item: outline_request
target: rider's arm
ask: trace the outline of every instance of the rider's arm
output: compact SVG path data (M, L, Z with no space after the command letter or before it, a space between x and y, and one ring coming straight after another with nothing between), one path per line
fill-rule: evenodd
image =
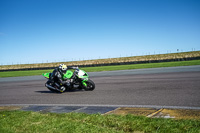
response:
M61 74L58 72L57 71L56 75L59 81L59 83L63 84L63 85L67 83L67 82L63 80Z

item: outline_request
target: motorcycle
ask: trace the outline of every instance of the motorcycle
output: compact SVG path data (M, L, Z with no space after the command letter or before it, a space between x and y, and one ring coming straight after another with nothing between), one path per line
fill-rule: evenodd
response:
M59 83L55 81L55 83L53 84L48 80L45 84L45 85L50 91L55 92L64 92L68 90L73 90L77 89L81 90L84 89L86 91L93 91L95 88L95 84L90 78L89 80L89 75L83 70L81 70L77 68L73 73L71 70L67 70L67 71L62 77L63 80L67 81L67 83L66 85L58 84ZM51 73L43 73L42 75L47 79L49 79L51 75Z

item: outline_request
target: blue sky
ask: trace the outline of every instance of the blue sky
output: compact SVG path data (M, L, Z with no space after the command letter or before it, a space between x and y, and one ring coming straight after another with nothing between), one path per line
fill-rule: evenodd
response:
M165 53L173 53L178 51L185 51L200 50L200 0L0 0L0 65L17 64L56 62L61 61L81 60L130 56Z

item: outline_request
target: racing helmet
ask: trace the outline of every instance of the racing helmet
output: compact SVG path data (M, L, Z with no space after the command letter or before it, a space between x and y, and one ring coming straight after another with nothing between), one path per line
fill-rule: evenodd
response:
M58 68L59 68L60 72L65 73L66 73L67 67L65 64L60 64Z

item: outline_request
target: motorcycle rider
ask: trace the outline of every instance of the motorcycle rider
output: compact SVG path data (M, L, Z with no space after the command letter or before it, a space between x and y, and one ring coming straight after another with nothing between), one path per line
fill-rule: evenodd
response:
M69 67L68 65L68 67L64 64L60 64L59 67L55 68L53 72L51 74L48 81L47 80L47 85L45 86L55 89L53 86L56 85L60 92L61 90L61 92L65 91L66 88L63 86L70 86L70 82L68 82L62 78L65 73L66 73L68 69L78 69L78 67Z

